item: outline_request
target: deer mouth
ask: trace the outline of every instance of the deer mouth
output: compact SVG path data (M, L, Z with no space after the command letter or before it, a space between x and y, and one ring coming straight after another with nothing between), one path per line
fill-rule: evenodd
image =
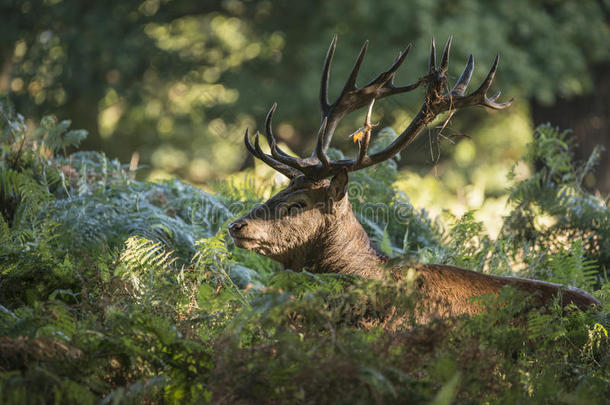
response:
M234 235L231 235L232 239L235 241L252 241L256 240L254 238L238 236Z
M265 242L258 238L239 236L230 233L236 247L248 250L253 251L264 256L271 256L271 251L268 246L266 246Z
M243 248L251 250L255 248L257 244L257 240L256 239L247 237L239 236L232 234L230 235L234 242L237 247Z

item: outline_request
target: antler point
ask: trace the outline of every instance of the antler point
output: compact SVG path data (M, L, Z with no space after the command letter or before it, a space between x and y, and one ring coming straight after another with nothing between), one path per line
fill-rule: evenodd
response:
M430 48L429 61L429 73L431 73L435 70L436 66L436 55L435 40L433 35Z

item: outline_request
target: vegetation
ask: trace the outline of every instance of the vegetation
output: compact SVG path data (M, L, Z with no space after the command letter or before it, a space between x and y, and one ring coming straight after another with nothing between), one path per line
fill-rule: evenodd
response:
M350 277L285 270L262 256L233 247L226 234L226 223L267 196L276 185L244 174L216 184L212 195L177 180L153 183L136 181L130 169L98 152L69 153L87 134L69 129L71 123L46 116L34 131L5 101L0 108L0 402L4 404L65 403L334 403L531 403L604 404L610 397L610 343L608 339L610 291L607 270L610 265L610 210L605 201L581 188L582 180L595 164L598 154L583 164L574 164L568 135L548 126L538 128L523 160L535 170L531 177L515 182L510 192L511 209L496 240L490 239L471 213L455 219L448 230L412 205L398 189L396 165L393 160L353 175L349 192L357 215L383 251L402 260L453 264L495 274L515 274L574 285L592 292L604 305L583 313L573 308L563 311L558 301L542 309L531 308L527 299L509 288L498 297L481 297L488 311L477 316L416 325L410 320L414 302L407 264L402 281L374 282ZM376 203L387 211L369 210Z
M426 54L433 35L441 45L452 34L454 43L450 75L458 76L470 52L476 57L473 83L480 83L497 52L501 55L497 85L507 96L517 98L513 120L526 123L510 130L512 135L501 150L516 149L519 155L531 131L530 102L535 99L547 105L559 98L588 94L595 90L593 67L610 62L607 50L608 26L608 3L601 1L514 0L510 2L425 0L395 1L342 0L330 2L216 0L203 3L190 0L93 1L55 0L1 0L0 25L4 28L0 47L0 92L10 94L21 112L37 120L51 110L59 116L73 117L76 127L88 129L87 149L102 150L127 162L136 150L142 162L150 167L154 175L170 173L199 182L241 169L247 156L239 141L245 126L255 127L275 100L280 104L276 120L279 137L298 152L311 151L311 137L318 129L319 113L316 95L324 54L334 33L340 35L332 76L345 78L364 40L369 39L372 43L361 73L363 82L385 69L397 52L411 42L414 47L396 83L411 83L421 76L427 67ZM402 126L419 108L422 93L376 104L377 114L383 113L383 125ZM501 116L473 112L456 116L454 132L472 135L475 141L497 124ZM475 168L480 166L495 145L476 141ZM429 169L427 152L409 153L409 162ZM359 126L359 116L347 120L346 136ZM331 94L336 94L344 83L340 80L331 80Z

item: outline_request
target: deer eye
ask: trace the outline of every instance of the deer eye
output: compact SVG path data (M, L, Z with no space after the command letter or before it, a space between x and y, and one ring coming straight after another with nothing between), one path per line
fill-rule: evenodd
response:
M298 201L291 203L287 208L288 212L291 214L295 214L300 212L304 209L306 208L307 204L303 201Z

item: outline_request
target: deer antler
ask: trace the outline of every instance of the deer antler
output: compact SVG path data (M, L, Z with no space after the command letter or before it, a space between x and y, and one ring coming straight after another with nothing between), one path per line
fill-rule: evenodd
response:
M260 149L257 133L254 148L250 142L246 130L245 143L250 153L270 166L291 178L302 174L311 179L320 179L328 177L344 169L355 171L381 162L394 156L415 139L420 132L438 115L445 111L478 105L498 110L506 108L512 103L513 99L503 103L497 103L500 92L488 98L486 94L491 85L496 72L499 59L497 55L486 78L477 90L465 96L465 91L470 81L474 65L474 57L470 55L465 68L452 90L447 92L447 74L452 37L449 38L445 46L440 66L436 67L436 51L434 39L431 44L428 73L414 83L403 86L395 86L393 81L396 72L403 62L411 49L411 45L401 52L390 67L362 88L356 87L356 80L368 46L368 41L364 44L339 97L331 105L328 100L328 86L331 62L336 48L337 36L332 40L324 62L319 96L322 115L321 125L318 131L316 146L312 155L304 159L294 157L281 150L272 131L272 118L277 106L275 103L268 112L265 122L265 134L271 150L271 155L266 154ZM413 90L425 83L427 89L424 103L416 116L406 129L391 143L381 151L368 156L368 148L370 136L370 115L375 100ZM364 136L359 143L359 152L356 159L347 159L336 161L330 161L326 153L337 125L344 116L369 104Z

